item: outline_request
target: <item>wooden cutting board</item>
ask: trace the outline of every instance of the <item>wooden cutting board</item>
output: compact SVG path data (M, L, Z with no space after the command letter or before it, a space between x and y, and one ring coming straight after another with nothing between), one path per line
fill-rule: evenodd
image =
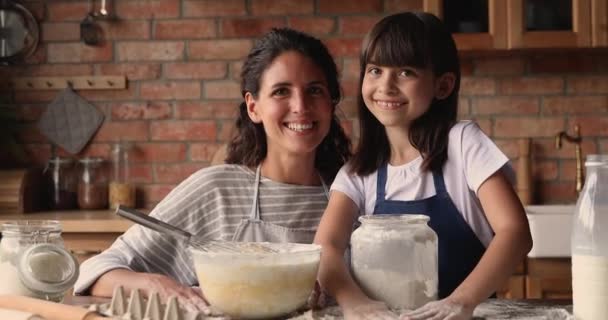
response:
M0 170L0 214L6 214L25 213L39 211L45 209L47 203L45 189L46 189L41 169L34 168L28 169Z

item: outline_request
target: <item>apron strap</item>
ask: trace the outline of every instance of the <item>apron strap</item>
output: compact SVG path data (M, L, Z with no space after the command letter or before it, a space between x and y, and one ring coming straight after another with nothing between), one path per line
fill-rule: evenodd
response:
M250 219L256 221L260 221L260 213L258 205L259 185L261 173L261 165L259 165L256 169L255 177L254 190L253 202L252 203L250 215Z

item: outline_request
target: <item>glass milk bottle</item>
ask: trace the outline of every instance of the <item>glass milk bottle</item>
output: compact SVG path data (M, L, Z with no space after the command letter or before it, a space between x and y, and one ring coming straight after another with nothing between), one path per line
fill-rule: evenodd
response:
M578 199L573 224L571 245L572 253L572 271L573 305L575 319L586 320L603 320L608 319L608 155L588 155L585 165L587 175L584 187Z
M1 225L2 238L0 242L0 295L5 294L20 295L58 302L63 300L65 294L75 282L79 274L78 261L65 249L61 234L61 227L58 221L50 220L37 220L23 221L7 222Z
M369 215L360 217L361 226L354 231L351 236L351 265L353 277L365 293L371 298L385 302L389 307L397 309L415 309L437 298L438 286L438 239L436 234L428 225L429 217L424 215L415 215L411 214L399 215Z

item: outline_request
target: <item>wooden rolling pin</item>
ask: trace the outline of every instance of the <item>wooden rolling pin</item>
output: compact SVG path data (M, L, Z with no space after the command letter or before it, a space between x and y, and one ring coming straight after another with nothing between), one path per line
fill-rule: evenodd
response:
M10 309L34 314L38 315L47 320L106 320L109 319L95 312L79 307L67 305L28 297L13 295L0 295L0 308Z

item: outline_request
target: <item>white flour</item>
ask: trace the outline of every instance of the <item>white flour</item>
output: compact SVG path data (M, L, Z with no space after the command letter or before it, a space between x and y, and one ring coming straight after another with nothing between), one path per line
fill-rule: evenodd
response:
M0 263L0 294L7 294L28 296L32 295L31 291L26 288L22 283L20 279L18 269L10 262L7 260Z

